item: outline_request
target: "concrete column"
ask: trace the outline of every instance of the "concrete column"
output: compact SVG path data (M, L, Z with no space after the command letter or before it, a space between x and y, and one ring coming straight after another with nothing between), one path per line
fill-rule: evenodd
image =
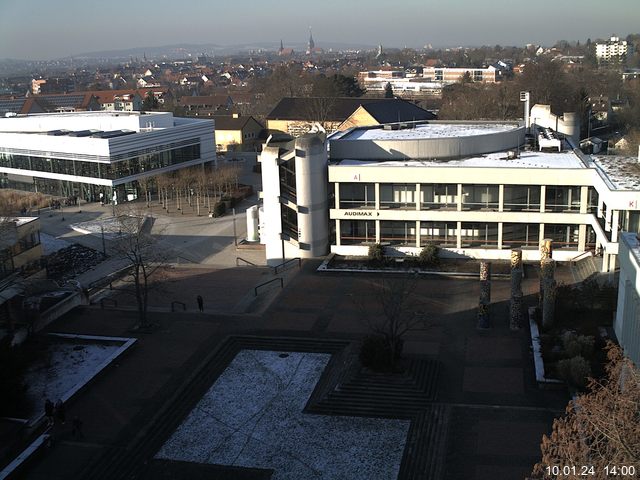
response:
M456 243L456 247L457 249L461 249L461 225L462 222L457 222L456 233L457 238Z
M376 243L380 243L381 241L380 222L380 220L375 220L376 232Z
M337 182L335 183L334 184L334 195L335 207L336 209L340 209L340 190L339 185L341 185Z
M499 201L498 210L499 212L503 212L504 210L504 185L502 184L500 185L499 186Z
M611 255L607 253L603 253L602 256L602 265L601 272L603 273L607 273L609 270L609 258Z
M478 319L477 328L482 329L486 329L490 327L490 320L489 311L491 299L491 284L490 282L491 266L490 262L480 261L480 294L478 310Z
M522 326L523 317L522 310L522 303L523 295L521 291L518 294L511 297L510 304L510 328L512 331L519 330Z
M415 200L416 198L416 211L420 211L421 209L421 185L420 183L416 183Z
M420 221L418 220L416 220L416 245L414 245L418 248L420 248L421 244L421 236Z
M457 184L457 211L462 211L462 184Z
M503 224L504 223L500 222L498 224L498 243L497 247L498 249L502 249L503 247L503 238L502 240L503 234Z
M588 213L588 187L584 186L580 188L580 213Z
M586 246L587 226L585 225L580 225L579 228L578 247L578 251L583 252L586 250Z
M611 231L612 227L612 211L610 207L606 209L604 219L605 217L605 231Z
M340 220L338 219L335 220L335 233L336 239L335 239L337 247L341 245L341 231Z
M375 209L378 210L380 209L380 185L379 183L375 183L374 185L375 199Z
M540 213L544 213L545 212L546 194L546 186L542 184L541 188L540 197Z

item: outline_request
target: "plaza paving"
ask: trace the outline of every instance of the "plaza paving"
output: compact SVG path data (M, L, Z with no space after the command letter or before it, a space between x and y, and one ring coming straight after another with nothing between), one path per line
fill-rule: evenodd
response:
M264 469L228 470L209 465L149 462L191 410L171 410L179 393L188 390L189 380L198 374L230 335L251 335L261 338L286 338L358 340L368 332L367 320L379 314L379 276L368 274L320 274L315 271L320 261L309 261L284 273L285 288L269 290L256 299L253 292L255 285L276 277L267 268L235 266L236 256L251 257L260 265L262 252L235 250L230 220L157 213L156 225L167 243L185 261L168 270L164 289L151 294L150 313L156 327L147 333L131 331L137 320L133 305L121 294L117 309L101 309L98 305L77 309L49 326L49 331L96 335L133 336L139 340L129 352L69 403L69 416L77 415L84 420L84 439L71 438L70 426L55 426L53 444L24 472L24 479L98 478L121 458L127 458L127 465L136 465L134 478L269 478L272 472ZM549 432L553 416L564 410L566 402L565 392L539 390L536 385L527 331L511 332L507 322L509 281L492 282L492 328L487 331L476 331L476 312L479 293L478 281L424 276L417 279L411 299L428 320L425 326L406 335L405 353L439 360L440 371L433 405L446 406L446 440L442 446L442 479L523 479L538 458L541 434ZM43 219L43 230L62 239L81 242L100 249L101 239L72 232L56 213ZM73 223L110 215L105 207L82 208ZM523 281L525 300L531 303L539 282L536 277ZM86 279L102 277L117 264L113 261L88 272ZM198 313L195 298L199 293L204 297L205 313ZM185 303L186 311L171 312L171 300ZM244 228L244 220L238 219L237 226Z

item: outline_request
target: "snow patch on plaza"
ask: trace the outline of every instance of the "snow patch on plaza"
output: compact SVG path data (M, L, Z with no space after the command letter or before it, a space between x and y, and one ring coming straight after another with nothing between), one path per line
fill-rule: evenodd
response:
M158 453L155 457L171 460L256 468L275 469L273 480L290 480L306 478L365 480L377 478L394 479L398 474L410 421L399 420L306 414L302 411L330 358L330 354L242 350L234 359Z
M89 341L85 342L57 342L48 345L46 355L29 369L26 375L27 397L31 406L30 418L36 418L43 413L44 403L47 398L54 402L59 399L65 401L83 385L99 372L109 360L115 358L123 349L123 344L127 339L117 339L123 343Z

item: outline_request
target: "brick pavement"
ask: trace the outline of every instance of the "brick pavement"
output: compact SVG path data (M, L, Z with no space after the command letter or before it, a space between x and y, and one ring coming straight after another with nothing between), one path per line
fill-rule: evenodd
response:
M226 316L189 312L151 314L159 326L150 334L136 333L139 342L131 352L97 379L69 405L69 417L78 414L85 420L85 440L71 440L66 432L60 432L58 442L31 466L25 478L36 479L74 478L103 452L112 447L126 448L150 421L154 413L207 353L215 349L227 334L248 333L271 336L286 335L323 338L357 339L367 332L367 326L359 319L365 311L375 315L373 286L379 277L368 275L317 274L314 270L319 262L304 262L302 270L290 272L287 285L263 314ZM553 414L563 409L566 399L562 392L539 391L535 384L526 331L511 332L506 321L508 281L494 282L492 311L494 326L489 332L478 332L475 327L475 308L478 298L478 282L474 280L455 280L421 277L414 293L432 322L429 328L409 333L406 345L408 352L436 357L442 365L436 401L452 406L450 433L446 449L446 479L520 478L528 471L539 454L538 445L542 434L549 431ZM80 309L51 325L51 330L68 332L128 336L136 313ZM174 296L195 296L194 284L201 284L207 273L193 273L176 278L171 288ZM254 277L238 273L238 279L228 283L229 290L252 289ZM534 292L537 279L525 279L524 292ZM234 299L220 299L221 307L227 308L242 295L236 291Z

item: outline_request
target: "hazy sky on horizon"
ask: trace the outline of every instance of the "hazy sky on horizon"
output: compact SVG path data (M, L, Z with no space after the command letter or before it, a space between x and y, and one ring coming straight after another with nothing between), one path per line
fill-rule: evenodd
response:
M510 0L325 0L321 2L293 0L251 0L237 1L155 0L149 3L114 0L99 3L85 0L0 0L0 58L49 59L96 51L159 46L180 43L211 43L226 45L267 42L301 43L308 39L308 27L312 26L316 45L322 47L324 41L394 47L418 47L428 44L435 46L523 45L527 43L550 45L561 39L573 41L608 37L613 34L623 37L630 33L640 33L640 0L537 0L533 2L518 2Z

